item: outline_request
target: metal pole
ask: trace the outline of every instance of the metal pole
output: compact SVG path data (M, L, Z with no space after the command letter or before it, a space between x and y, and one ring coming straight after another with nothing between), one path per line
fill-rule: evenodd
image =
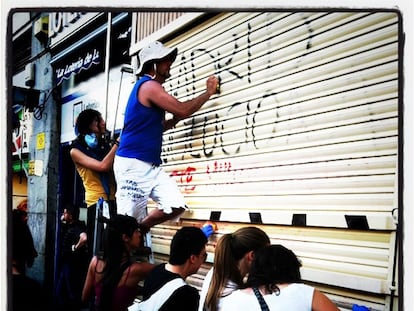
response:
M111 12L108 12L107 33L106 45L105 66L106 87L105 100L105 106L103 114L103 117L106 124L107 118L107 114L108 104L109 98L108 100L109 90L109 74L110 58L111 38L112 20L112 16Z
M111 133L111 139L114 139L115 130L116 128L116 124L118 112L120 97L122 84L123 78L123 73L125 72L133 74L133 70L131 66L129 65L124 64L121 68L121 73L119 87L118 92L117 101L114 119L113 127Z
M394 250L392 273L390 291L391 292L390 297L390 306L389 311L393 311L394 307L394 303L395 293L397 289L396 286L397 286L396 281L396 273L398 257L399 247L398 248L399 242L398 238L399 234L399 227L398 214L398 210L399 209L395 208L392 210L393 220L396 227L395 233ZM397 215L393 214L397 212Z

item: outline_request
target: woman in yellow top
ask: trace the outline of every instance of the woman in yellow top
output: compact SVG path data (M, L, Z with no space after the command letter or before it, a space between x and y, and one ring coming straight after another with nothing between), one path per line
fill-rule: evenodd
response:
M79 114L76 121L75 130L77 137L72 144L70 154L78 173L82 180L85 191L85 200L87 207L87 226L88 246L90 257L92 256L93 247L94 225L97 201L101 198L108 203L109 208L109 212L111 216L116 214L115 193L115 181L112 168L115 153L119 142L115 141L110 144L106 137L106 125L101 115L98 111L91 109L86 109Z

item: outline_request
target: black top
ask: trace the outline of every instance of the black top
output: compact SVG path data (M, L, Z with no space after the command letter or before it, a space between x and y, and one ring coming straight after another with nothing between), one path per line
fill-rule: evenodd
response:
M199 304L199 293L197 289L189 285L184 285L174 291L166 302L162 306L158 311L171 311L176 310L197 311ZM147 300L150 296L160 289L163 285L172 280L176 278L182 278L177 274L173 273L165 269L165 264L160 264L153 269L146 279L144 284L143 293L143 300Z
M63 224L62 229L62 247L61 252L63 262L73 262L80 261L84 262L87 258L87 250L86 245L75 251L72 250L72 245L76 245L79 240L81 232L86 232L86 224L82 221L74 221L73 223L67 224Z

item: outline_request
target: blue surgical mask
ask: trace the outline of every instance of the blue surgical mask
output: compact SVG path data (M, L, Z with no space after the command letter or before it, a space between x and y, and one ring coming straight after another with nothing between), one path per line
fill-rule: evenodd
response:
M95 133L91 133L93 134L86 134L84 138L85 139L85 143L91 148L96 148L98 145L98 141L97 137Z

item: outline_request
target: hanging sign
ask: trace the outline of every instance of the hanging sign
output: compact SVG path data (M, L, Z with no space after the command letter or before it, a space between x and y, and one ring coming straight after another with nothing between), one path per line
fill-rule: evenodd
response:
M100 52L96 49L91 50L93 51L89 51L83 56L81 56L76 60L72 62L61 67L56 68L56 72L57 86L65 79L69 79L72 74L76 74L83 70L88 70L92 65L96 65L100 63Z

